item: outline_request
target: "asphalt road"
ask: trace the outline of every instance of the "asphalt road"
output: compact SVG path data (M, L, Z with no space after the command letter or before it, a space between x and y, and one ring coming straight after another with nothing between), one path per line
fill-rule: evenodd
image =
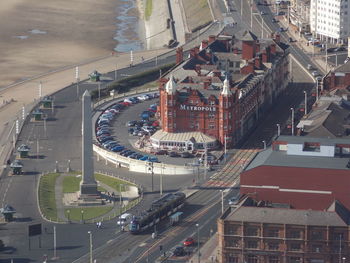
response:
M45 126L43 122L26 125L21 135L18 144L25 143L32 147L32 154L36 153L37 145L39 154L42 158L29 160L24 162L26 174L22 176L13 176L4 178L1 182L0 189L2 194L6 193L4 200L14 206L18 212L18 221L2 226L0 231L2 239L12 247L7 250L9 254L1 254L0 259L8 263L12 257L15 263L26 262L41 262L45 253L51 258L53 254L53 224L49 223L44 224L48 232L43 234L41 242L42 248L38 247L38 238L33 238L31 242L31 250L28 250L27 225L41 221L36 205L36 194L35 187L39 172L46 171L53 171L58 160L59 169L64 170L67 166L67 162L71 159L71 167L77 170L81 169L80 158L80 125L81 121L80 110L80 103L77 99L76 86L73 85L55 95L55 110L53 114L48 112L48 119ZM139 262L145 262L147 254L150 260L158 257L160 253L157 245L149 249L149 253L143 254L155 241L151 239L150 233L139 236L131 236L127 233L118 234L115 222L104 223L104 228L97 230L93 225L67 224L57 225L57 254L60 258L60 262L68 262L87 253L88 249L88 236L87 231L92 230L94 246L97 258L101 256L105 258L107 251L111 253L110 262L135 262L135 257L144 256ZM199 229L204 237L209 235L210 229L215 229L215 221L220 210L217 205L220 199L217 189L205 189L196 194L188 200L188 205L184 208L185 215L190 219L189 223L164 232L159 228L160 235L166 238L161 240L165 250L171 250L189 235L193 235L196 231L195 222L204 227ZM290 114L290 107L297 107L303 100L303 90L312 88L311 80L304 71L294 68L295 82L303 83L301 85L293 84L284 95L280 97L276 106L266 118L262 119L261 123L249 139L252 147L262 147L262 140L270 141L269 137L276 134L276 123L286 123ZM150 175L130 174L124 169L118 169L117 173L146 186L145 200L141 203L140 207L147 207L150 201L156 194L148 193L150 182ZM174 178L169 175L165 180L165 190L170 191L178 190L182 186L190 186L192 179L187 176ZM101 161L95 164L96 169L112 172L115 168ZM133 74L138 70L142 70L147 66L146 62L141 69L135 67L122 70L118 70L118 75L125 74ZM97 88L96 84L80 84L80 95L83 90ZM302 64L310 63L297 48L292 48L296 56L304 58ZM107 76L107 78L114 79L114 71ZM155 183L159 182L159 177L155 177ZM248 19L242 25L250 23ZM156 63L161 63L160 57ZM193 217L192 213L198 211ZM237 30L243 27L237 26ZM211 203L215 206L207 206ZM153 60L151 64L156 65ZM200 208L205 209L204 213ZM154 189L158 189L156 184Z

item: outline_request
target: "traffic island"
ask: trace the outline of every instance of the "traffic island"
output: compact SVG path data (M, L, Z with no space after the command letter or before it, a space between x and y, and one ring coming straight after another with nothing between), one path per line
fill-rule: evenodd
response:
M80 196L80 184L82 180L81 172L72 172L70 173L58 173L42 175L39 184L39 204L41 212L44 218L54 222L79 223L88 223L109 220L118 216L139 202L137 190L133 191L129 189L137 189L137 187L130 183L111 176L99 174L94 174L99 186L97 189L100 193L100 199L102 202L98 205L88 206L79 204L78 200Z

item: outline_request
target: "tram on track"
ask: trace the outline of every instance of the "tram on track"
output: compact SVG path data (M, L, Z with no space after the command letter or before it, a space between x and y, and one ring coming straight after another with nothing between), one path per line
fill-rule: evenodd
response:
M178 192L174 193L169 193L158 199L152 202L151 207L147 210L142 212L138 215L134 216L133 217L129 226L129 230L131 234L137 234L142 232L152 227L159 222L172 214L182 207L185 203L186 197L183 192Z

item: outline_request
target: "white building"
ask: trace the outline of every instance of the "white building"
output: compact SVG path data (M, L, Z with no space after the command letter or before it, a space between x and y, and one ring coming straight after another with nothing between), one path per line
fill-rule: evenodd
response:
M349 33L350 29L349 24L350 21L349 16L349 10L350 0L311 0L310 13L310 22L311 32L322 40L324 40L334 44L339 43L343 43L347 42L347 38L350 34Z

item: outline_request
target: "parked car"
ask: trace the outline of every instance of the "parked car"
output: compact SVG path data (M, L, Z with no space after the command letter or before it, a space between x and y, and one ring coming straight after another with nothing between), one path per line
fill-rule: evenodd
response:
M98 137L99 142L102 143L103 143L109 140L113 140L113 137L111 136L100 136L102 137Z
M310 64L308 64L307 67L308 70L312 70L313 68L314 67Z
M174 151L170 151L172 152L169 152L169 156L172 157L177 157L180 155L176 152Z
M190 237L186 238L186 239L183 243L183 244L186 248L188 246L192 246L196 244L194 243L196 243L194 238Z
M137 122L134 120L130 121L128 121L127 124L128 127L132 127L136 125Z
M345 47L339 47L334 50L336 52L346 51L348 49Z
M148 161L149 157L150 156L145 155L144 156L139 159L139 160L144 161Z
M115 152L119 152L125 149L125 147L121 145L118 145L113 147L112 146L111 151Z
M260 11L261 16L262 15L263 15L267 14L263 11Z
M238 204L238 203L240 199L240 195L238 193L236 196L232 197L227 201L229 201L229 205L234 205Z
M176 256L184 256L186 255L186 251L185 251L184 247L180 247L180 245L178 248L177 246L173 252L173 255Z
M279 22L280 21L275 18L272 18L272 22L275 23Z
M151 156L153 157L149 157L148 160L148 161L153 162L154 162L158 163L159 161L157 157Z
M182 154L181 152L181 157L184 158L188 158L193 157L191 156L193 155L188 152L183 152Z
M154 153L157 155L166 155L169 153L165 150L158 150L158 151Z

